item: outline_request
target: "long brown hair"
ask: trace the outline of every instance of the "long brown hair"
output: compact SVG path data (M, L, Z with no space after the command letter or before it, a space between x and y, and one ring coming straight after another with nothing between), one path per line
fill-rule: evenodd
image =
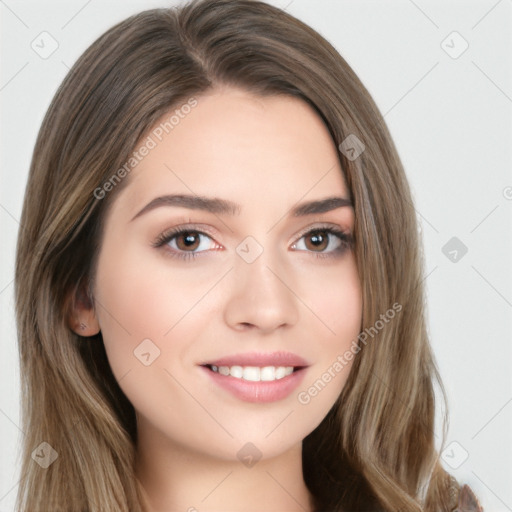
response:
M308 102L323 120L337 146L353 134L366 148L356 159L340 150L339 158L355 210L355 251L363 292L363 330L373 325L394 304L400 304L400 313L368 343L361 344L343 392L323 422L303 441L303 469L305 481L314 498L316 510L449 511L455 507L457 485L441 467L435 445L434 422L436 380L442 390L426 331L421 247L410 191L396 150L385 123L367 90L339 53L315 31L279 8L254 0L198 0L177 8L148 10L117 24L93 43L77 61L58 90L43 121L35 147L25 195L17 249L15 288L21 370L22 422L24 433L21 477L17 500L18 511L143 511L141 496L134 471L136 428L134 409L111 373L100 332L95 339L84 339L70 330L66 321L74 300L93 301L94 276L106 211L130 179L129 175L98 199L98 190L128 160L133 149L164 114L214 86L224 84L239 87L258 95L290 95ZM52 448L58 456L46 469L34 461L33 451Z

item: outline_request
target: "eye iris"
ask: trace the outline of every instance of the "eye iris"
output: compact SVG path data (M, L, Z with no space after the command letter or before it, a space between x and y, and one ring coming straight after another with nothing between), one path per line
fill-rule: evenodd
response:
M177 238L177 245L180 250L189 249L196 249L199 242L199 235L195 233L191 232L182 232ZM184 240L184 246L180 247L180 240Z
M328 245L328 234L327 237L325 232L320 231L313 234L311 234L306 238L306 246L308 245L307 242L309 240L311 240L313 244L313 248L319 249L324 249L327 247L326 242Z

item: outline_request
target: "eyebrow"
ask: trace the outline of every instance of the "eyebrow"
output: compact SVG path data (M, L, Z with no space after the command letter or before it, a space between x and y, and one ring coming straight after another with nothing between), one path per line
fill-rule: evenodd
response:
M150 211L163 206L169 207L173 206L206 211L215 214L235 216L240 214L241 210L241 206L231 201L219 198L212 198L201 196L193 195L173 194L156 197L145 206L132 218L130 222ZM294 217L300 217L315 214L323 213L343 207L352 207L352 202L347 198L334 196L302 203L292 208L290 214Z

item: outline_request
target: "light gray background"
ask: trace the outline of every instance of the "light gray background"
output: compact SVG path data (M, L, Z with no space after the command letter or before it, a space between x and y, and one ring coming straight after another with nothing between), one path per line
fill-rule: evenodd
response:
M512 101L511 0L454 1L400 0L380 1L356 0L274 0L270 1L311 25L332 43L355 70L378 104L392 133L412 187L424 237L430 335L448 394L451 421L443 458L445 466L461 481L469 483L480 497L487 512L512 510L512 385L511 381L512 297L511 245L512 223ZM56 1L0 0L2 64L0 82L1 128L0 203L1 249L0 280L1 341L0 446L0 512L12 511L19 475L18 446L23 434L19 427L19 372L13 301L13 287L15 244L27 174L36 134L52 97L69 68L89 44L113 24L142 9L173 5L173 1L108 1L90 0ZM46 31L59 43L56 51L45 60L30 47L33 40L41 46L42 31ZM441 250L454 235L468 247L468 252L454 263ZM463 47L452 31L457 31L470 45L457 59L451 57Z

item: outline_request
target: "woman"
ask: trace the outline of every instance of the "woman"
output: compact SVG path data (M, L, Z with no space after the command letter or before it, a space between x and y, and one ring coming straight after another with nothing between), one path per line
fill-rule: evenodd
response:
M362 83L333 47L309 27L277 8L251 0L195 1L180 8L145 11L111 28L82 55L59 89L46 115L35 147L23 209L16 264L16 293L23 393L24 453L18 510L86 511L227 510L341 510L430 511L481 510L474 496L442 469L434 441L434 382L439 379L427 337L423 307L422 262L415 213L404 172L383 119Z

